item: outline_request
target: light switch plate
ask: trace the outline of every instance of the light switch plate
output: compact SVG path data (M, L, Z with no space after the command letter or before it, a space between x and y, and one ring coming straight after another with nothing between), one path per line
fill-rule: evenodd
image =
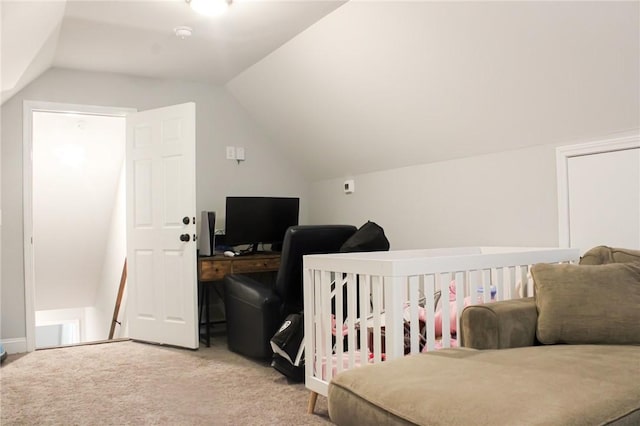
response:
M236 158L236 148L233 146L227 146L226 149L226 158L230 160L235 160Z
M236 147L236 160L245 160L245 148L243 147Z

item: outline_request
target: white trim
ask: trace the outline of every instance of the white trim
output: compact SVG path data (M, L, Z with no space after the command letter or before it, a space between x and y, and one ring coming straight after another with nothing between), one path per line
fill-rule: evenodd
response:
M124 108L99 106L76 104L71 104L52 102L24 100L24 105L25 107L29 106L32 111L41 111L65 113L69 113L112 116L123 117L138 110L134 108Z
M605 140L566 146L556 148L557 189L558 199L558 219L559 247L570 247L569 199L568 176L568 160L573 157L625 150L629 149L640 148L640 134L636 135Z
M35 297L32 242L33 228L32 165L32 142L33 134L32 130L33 112L36 108L31 102L24 101L23 106L23 226L24 274L25 296L25 319L26 351L30 352L35 349L35 308L34 297Z
M8 339L3 339L0 341L2 344L4 349L8 354L23 353L27 352L27 345L26 338L12 338Z
M25 304L25 338L26 344L25 351L30 352L35 350L35 286L32 239L33 235L33 172L32 168L33 124L33 113L43 111L52 112L85 114L123 117L132 112L137 112L137 109L130 108L110 107L61 103L24 100L23 105L23 228Z

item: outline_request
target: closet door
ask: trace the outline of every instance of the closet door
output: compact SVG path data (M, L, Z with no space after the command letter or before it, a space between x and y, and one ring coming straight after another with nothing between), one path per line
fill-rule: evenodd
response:
M640 147L621 150L574 156L567 158L567 185L569 240L569 246L579 248L582 253L595 246L602 245L635 249L640 249Z

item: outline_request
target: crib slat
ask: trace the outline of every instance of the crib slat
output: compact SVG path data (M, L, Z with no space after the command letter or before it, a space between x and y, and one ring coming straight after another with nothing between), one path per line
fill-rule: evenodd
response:
M424 289L426 300L425 306L426 316L426 347L428 351L433 351L435 348L435 315L434 296L435 290L434 275L423 275L424 283ZM441 300L446 295L441 293ZM448 299L448 292L446 298Z
M347 277L347 296L348 300L347 305L347 325L348 339L347 343L349 356L348 359L348 364L349 368L353 368L355 365L356 341L355 320L357 316L357 302L356 279L354 273L349 273Z
M317 334L315 329L316 323L315 308L314 303L316 298L305 297L303 301L305 314L304 319L305 351L310 361L305 364L305 377L314 377L314 369L316 366L315 359L316 347L315 343L316 335ZM304 287L304 294L315 294L314 272L310 269L303 269L304 279L303 285Z
M467 284L468 278L467 270L456 274L455 284L456 292L456 296L455 303L457 315L456 316L456 326L457 338L460 331L460 317L464 306L465 293L464 289Z
M368 361L369 346L368 343L369 331L368 319L370 315L371 291L371 279L370 275L360 275L360 355L360 359L361 365L365 365Z
M491 278L490 273L491 271L485 268L482 272L482 284L483 288L482 299L482 303L487 303L491 301Z
M338 272L334 273L335 287L335 350L337 366L337 372L341 372L343 369L343 363L344 341L342 334L343 326L343 295L344 283L343 274Z
M533 295L533 290L531 285L529 285L528 276L528 265L521 265L520 268L520 278L523 286L524 291L523 292L523 297L532 297Z
M373 346L372 350L373 354L373 362L380 362L382 359L381 355L382 353L381 343L382 339L381 326L381 321L383 317L382 304L382 278L378 276L374 276L371 283L372 287L372 303L373 307L372 311L373 317Z
M385 321L385 352L387 360L397 358L404 355L403 328L403 319L402 315L403 311L404 301L403 297L405 293L402 288L406 286L405 277L384 277L384 285Z
M436 283L435 288L440 290L442 295L446 297L446 298L441 305L441 319L442 317L441 326L442 333L441 338L441 344L445 347L450 347L451 332L450 327L450 317L449 288L450 283L445 274L435 274Z
M321 294L322 292L321 314L322 332L324 337L323 352L323 357L325 365L324 372L325 370L324 378L325 377L327 381L330 381L333 375L333 358L332 354L333 350L332 339L331 314L331 281L331 275L329 271L322 271L321 276Z
M531 297L535 296L535 288L532 277L531 272L531 267L534 265L527 265L526 267L528 288L530 289L529 294L530 298Z
M506 300L508 296L505 294L504 281L504 268L495 268L496 284L497 289L496 296L496 300Z
M514 266L510 266L509 268L508 266L509 288L511 293L511 297L513 298L517 298L522 297L520 292L519 291L516 287L516 271ZM520 288L521 292L522 288Z
M419 296L418 292L419 288L419 277L415 276L411 276L409 279L409 316L408 320L410 321L410 353L414 354L420 352L419 332L420 334L419 313Z
M469 291L468 295L470 304L475 305L478 303L478 293L479 293L478 289L482 288L482 278L479 270L473 270L469 271Z
M314 284L314 309L313 314L315 329L315 337L314 335L315 345L314 352L311 354L305 354L305 356L312 356L315 364L315 375L318 377L324 378L322 372L322 362L324 354L322 339L324 335L322 331L322 306L323 300L322 296L323 294L322 290L321 273L319 270L314 270L313 274L314 276L313 280Z

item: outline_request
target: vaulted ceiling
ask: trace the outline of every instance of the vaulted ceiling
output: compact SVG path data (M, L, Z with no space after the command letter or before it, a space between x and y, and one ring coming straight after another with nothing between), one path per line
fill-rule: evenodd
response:
M182 0L103 1L99 0L2 0L2 97L3 101L50 67L109 72L156 78L170 78L206 82L221 86L245 69L270 53L333 10L342 5L345 1L319 0L275 1L271 0L234 0L225 16L209 17L197 14ZM174 29L181 26L192 28L192 36L183 39L176 36Z
M213 19L195 15L182 0L152 1L88 1L10 2L2 0L2 88L3 100L51 66L115 72L150 77L196 80L226 86L262 128L275 146L308 173L310 179L337 177L537 145L596 138L640 128L640 2L552 2L358 1L309 1L235 0L227 15ZM173 35L174 26L189 25L195 34L184 41Z
M640 128L640 2L436 2L350 1L232 80L227 86L285 153L289 151L313 178L338 177L545 144L578 142Z

